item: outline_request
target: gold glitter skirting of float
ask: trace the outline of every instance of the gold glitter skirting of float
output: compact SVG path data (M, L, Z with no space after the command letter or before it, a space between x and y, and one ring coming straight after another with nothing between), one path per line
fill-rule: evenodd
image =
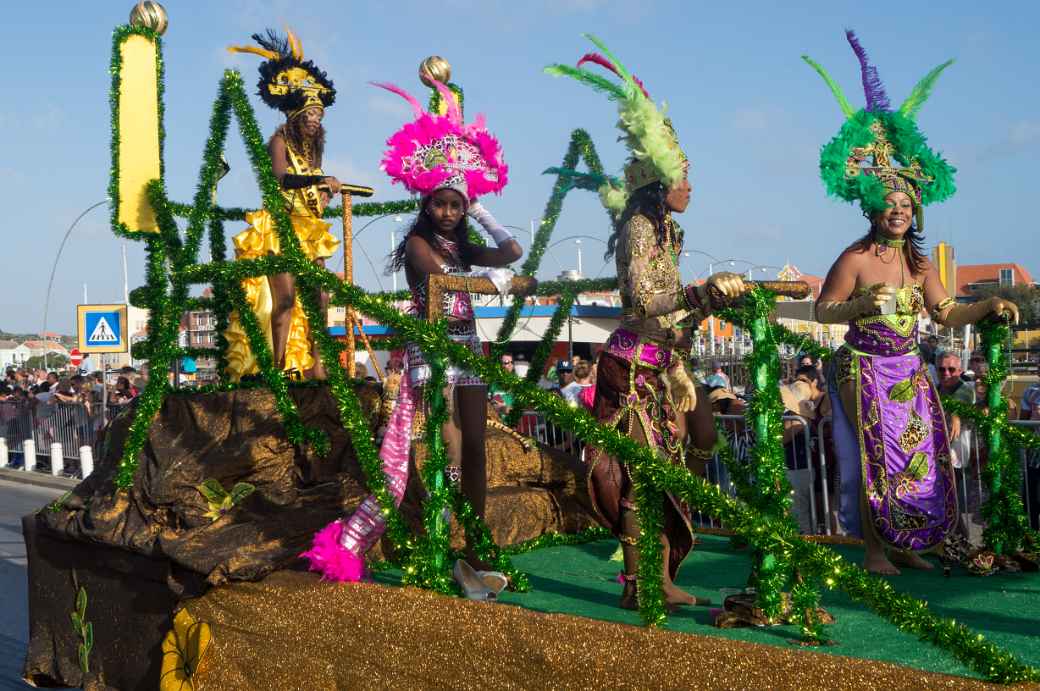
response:
M542 614L507 605L476 603L410 588L319 582L316 576L299 572L277 572L261 582L218 587L184 606L195 620L207 623L212 635L206 661L193 680L195 690L220 689L567 689L588 688L637 689L874 689L976 689L999 688L976 680L924 672L891 664L721 638L654 630L560 614Z

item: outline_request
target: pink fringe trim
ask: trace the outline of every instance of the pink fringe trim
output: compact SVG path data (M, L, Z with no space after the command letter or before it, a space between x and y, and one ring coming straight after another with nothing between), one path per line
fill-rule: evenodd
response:
M365 576L365 564L363 559L341 545L340 540L343 529L342 521L336 519L314 535L312 549L299 555L310 562L309 570L321 573L323 580L342 582L358 582Z

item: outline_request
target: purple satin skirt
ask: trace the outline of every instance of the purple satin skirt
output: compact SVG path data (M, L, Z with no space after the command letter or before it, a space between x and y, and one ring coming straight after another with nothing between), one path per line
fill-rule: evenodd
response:
M898 549L926 550L940 543L956 522L957 503L946 425L938 395L927 376L926 368L916 348L917 325L893 323L883 318L869 318L852 323L845 345L833 359L828 379L834 418L834 436L840 475L840 521L848 533L863 537L860 498L865 491L870 523L883 541ZM855 384L855 410L846 410L839 394L840 384L849 380Z

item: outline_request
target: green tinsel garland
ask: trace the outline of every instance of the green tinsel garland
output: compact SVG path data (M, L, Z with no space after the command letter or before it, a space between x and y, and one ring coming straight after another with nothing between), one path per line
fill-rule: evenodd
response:
M610 539L614 536L610 530L601 526L594 526L577 533L565 533L551 532L515 545L502 548L503 553L511 555L518 555L550 547L579 545L601 540Z
M569 288L559 296L557 307L543 336L539 342L531 358L531 362L525 377L529 383L537 384L540 378L564 323L570 315L572 306L578 294ZM524 410L515 405L506 417L505 424L511 427L516 426Z
M560 175L555 182L552 193L548 201L539 227L534 236L527 258L522 265L519 274L525 276L534 276L537 271L561 212L563 201L573 187L566 176ZM587 132L581 129L577 129L572 132L569 145L560 168L574 169L580 159L584 161L591 172L602 174L603 170L594 146ZM511 339L525 298L517 296L504 318L496 339L491 348L492 359L498 359Z
M448 417L447 403L444 396L446 363L444 357L434 352L425 352L424 357L430 366L431 376L424 386L424 396L429 412L425 429L427 454L422 471L423 481L428 494L423 504L423 522L426 529L426 534L406 566L404 582L446 593L455 592L455 585L446 564L450 545L449 534L444 516L450 500L450 488L446 486L444 474L449 461L443 436L443 427ZM432 326L446 335L446 321L442 320Z

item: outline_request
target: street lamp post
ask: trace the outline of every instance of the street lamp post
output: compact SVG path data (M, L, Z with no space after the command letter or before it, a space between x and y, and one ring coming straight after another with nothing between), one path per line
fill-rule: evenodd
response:
M81 219L85 217L89 212L98 207L109 203L110 199L106 197L105 199L90 206L78 215L68 228L61 242L53 264L48 284L45 300L42 337L46 343L47 324L49 313L49 306L54 279L58 262L69 237L74 229ZM46 346L44 352L44 369L48 369L47 358L48 352Z

